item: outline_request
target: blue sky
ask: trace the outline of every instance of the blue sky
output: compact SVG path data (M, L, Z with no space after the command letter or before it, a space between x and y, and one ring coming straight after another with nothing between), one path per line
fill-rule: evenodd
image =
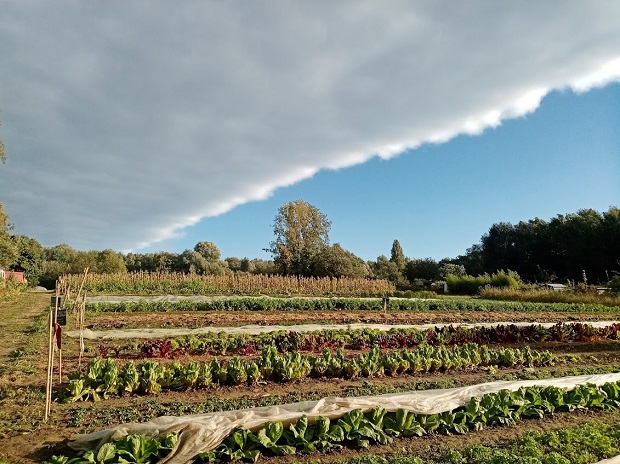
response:
M530 2L393 0L388 3L375 0L250 2L239 8L236 3L213 0L184 0L182 9L166 0L111 2L25 0L3 3L0 18L0 138L6 146L7 162L0 166L0 200L19 234L30 236L50 247L64 242L79 250L182 251L205 239L217 243L224 256L269 257L262 251L273 237L271 225L279 206L298 198L317 206L332 222L331 240L367 260L389 253L393 239L399 239L408 257L451 257L464 252L495 222L545 218L587 207L603 210L619 203L618 126L620 67L620 2L568 0L559 9L555 0Z
M240 206L225 214L204 220L186 230L182 238L166 241L150 249L178 251L193 247L200 240L213 241L221 248L223 256L270 258L263 250L273 238L272 224L278 208L287 202L300 198L318 207L332 222L330 238L366 260L373 260L381 254L389 256L392 240L398 239L408 257L439 259L463 254L493 223L502 221L514 223L536 217L547 220L554 216L588 208L603 211L620 204L620 83L580 94L567 90L550 93L533 114L506 121L500 126L475 136L459 136L446 143L425 145L388 160L375 159L354 167L321 172L292 186L278 189L269 199Z

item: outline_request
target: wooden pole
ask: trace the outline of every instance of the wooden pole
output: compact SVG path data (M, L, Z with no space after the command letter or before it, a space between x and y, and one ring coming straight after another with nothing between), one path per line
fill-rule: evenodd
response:
M54 341L56 342L59 340L56 333L57 328L56 324L58 320L59 298L61 293L60 289L57 289L57 295L55 305L55 313L54 322L55 320L54 329ZM57 343L57 347L59 352L59 365L58 369L59 375L59 383L62 383L62 352L61 345Z
M80 336L79 340L80 346L80 352L78 362L78 367L81 368L81 363L85 348L84 343L84 324L85 302L85 298L86 292L84 292L82 301L80 303L78 309L79 326Z
M48 322L48 362L47 366L46 389L46 394L45 411L44 420L46 423L49 417L51 396L50 392L51 388L51 369L52 357L53 319L51 304L50 306Z

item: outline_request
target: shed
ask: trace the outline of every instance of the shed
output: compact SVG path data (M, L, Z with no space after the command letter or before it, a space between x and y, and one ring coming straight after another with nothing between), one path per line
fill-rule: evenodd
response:
M9 271L1 269L0 276L4 282L11 280L17 283L27 283L26 276L25 278L25 273L21 271Z

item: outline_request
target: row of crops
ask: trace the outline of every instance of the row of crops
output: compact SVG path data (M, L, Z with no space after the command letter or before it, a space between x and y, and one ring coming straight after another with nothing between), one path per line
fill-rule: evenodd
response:
M392 311L482 311L505 312L509 311L524 312L584 312L616 314L620 312L620 307L612 307L598 304L507 302L489 300L467 299L460 300L446 299L430 300L391 298L385 307L382 298L366 298L360 299L346 298L221 298L210 300L197 301L188 299L173 301L150 300L106 302L87 302L86 310L92 312L170 312L193 311L295 311L318 310L341 310L364 311L386 309Z
M302 417L286 429L280 421L269 422L255 434L243 428L238 428L214 450L199 454L199 460L210 462L224 462L244 459L256 461L261 453L271 455L303 453L308 454L321 450L339 449L348 444L364 448L372 444L389 444L397 437L423 436L433 432L445 434L463 434L496 425L511 425L523 418L540 418L558 411L572 411L578 409L618 409L620 405L620 383L607 383L601 386L585 385L570 390L554 387L526 387L513 392L507 390L486 394L479 398L472 398L465 406L439 414L418 414L401 409L391 413L378 406L365 415L360 409L350 411L333 423L329 418L319 416L313 424L309 424L307 417Z
M188 295L259 295L263 294L278 295L330 296L350 296L355 297L391 295L396 290L395 285L386 280L373 280L361 278L326 278L235 273L223 276L160 272L152 273L139 272L135 273L100 274L88 274L84 281L83 289L90 294L97 293L143 295L160 295L165 294ZM64 284L68 284L72 288L80 288L84 275L63 275L59 280Z
M617 410L620 406L620 382L609 382L601 385L587 384L568 389L552 386L527 386L514 391L502 390L471 398L466 404L451 410L432 414L423 414L403 409L388 411L381 407L376 407L366 413L360 409L352 409L336 419L318 415L311 423L305 415L286 427L282 421L269 421L264 426L253 432L243 427L236 427L219 445L196 454L196 462L223 462L245 460L256 462L262 454L269 456L300 453L308 454L350 446L365 448L373 444L390 444L395 438L421 436L431 434L465 434L481 430L490 426L501 426L514 424L524 418L541 418L552 413L580 410ZM106 444L94 451L84 451L76 458L70 459L64 456L52 458L51 463L62 464L121 462L155 462L171 453L177 452L178 436L174 433L166 433L161 439L134 434Z
M185 319L195 325L204 324L198 311L253 311L257 314L219 314L240 324L249 317L267 324L267 312L306 311L308 322L316 324L320 311L386 311L451 313L470 311L494 313L527 312L531 325L468 326L439 325L432 328L364 329L324 328L310 332L280 330L267 333L196 333L159 339L103 339L86 342L87 365L76 371L76 339L69 340L69 376L56 391L57 404L74 425L90 432L71 444L82 451L52 458L53 464L65 464L166 461L172 464L269 460L285 464L295 462L337 462L341 448L355 458L346 464L529 463L591 463L620 453L620 426L593 424L599 434L616 434L617 449L609 443L594 446L590 435L588 452L577 453L568 432L552 441L528 439L525 452L515 452L510 444L494 445L496 449L465 445L503 434L487 429L515 424L508 434L524 434L532 420L555 416L544 423L582 422L589 417L604 417L620 424L620 384L617 374L610 374L620 362L619 323L590 324L573 322L544 325L533 323L565 312L560 319L614 320L620 309L599 305L530 303L456 299L417 300L391 297L386 306L380 297L391 294L389 290L370 292L360 282L336 289L342 282L295 279L236 282L194 279L191 275L145 275L95 277L87 288L89 294L105 292L120 294L232 295L206 299L153 297L128 301L87 301L87 326L103 318L108 327L122 328L128 319L138 333L141 325L171 327ZM458 448L444 452L445 435L460 436ZM558 377L593 373L586 381ZM253 296L261 294L293 297L289 298ZM126 312L143 313L130 316L112 314ZM149 320L148 313L157 313L157 320ZM96 431L104 425L114 428Z
M519 349L504 348L494 349L474 344L466 344L451 347L422 345L413 350L381 351L378 347L347 360L341 348L335 353L325 347L322 356L309 356L296 351L279 354L274 347L265 347L260 357L255 360L246 360L236 357L226 362L220 362L217 358L208 363L193 361L186 365L176 362L166 365L150 361L146 361L137 365L131 361L120 367L115 360L95 358L89 361L84 375L71 375L68 395L71 401L96 400L121 393L157 394L163 390L202 389L222 385L257 384L261 381L291 382L307 378L346 378L391 376L470 368L482 366L512 367L517 366L548 366L556 362L557 357L548 351L537 351L529 348Z
M357 351L377 347L383 349L414 348L420 345L459 345L467 343L474 343L479 345L554 342L589 342L620 339L620 322L598 327L584 323L558 323L549 327L539 324L521 325L507 324L477 327L465 327L458 325L439 326L431 329L402 328L385 331L374 329L334 330L328 329L311 332L299 332L292 330L263 333L257 335L218 333L179 336L168 339L151 340L144 342L133 341L120 346L100 345L100 354L105 357L111 354L127 356L135 356L138 352L149 358L175 358L186 354L197 355L211 354L216 355L234 354L247 355L255 354L267 347L273 347L279 352L298 351L319 352L326 348L335 349L341 348Z

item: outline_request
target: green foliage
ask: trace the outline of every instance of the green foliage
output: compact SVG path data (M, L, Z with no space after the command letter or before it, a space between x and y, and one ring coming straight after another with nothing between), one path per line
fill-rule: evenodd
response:
M214 452L202 454L201 459L212 463L245 458L256 462L260 453L275 454L292 454L298 451L308 453L337 446L348 445L365 448L371 444L388 444L397 436L421 436L434 432L463 434L494 425L509 425L527 417L542 417L554 412L575 409L618 409L620 402L608 396L608 391L620 391L620 383L609 383L599 387L592 385L580 385L569 391L556 387L527 387L514 391L503 390L472 398L465 406L439 414L426 415L404 410L389 412L379 406L365 413L358 409L347 412L332 425L329 419L319 416L312 426L304 415L286 430L281 422L270 422L255 434L238 427ZM601 458L617 454L618 450L612 444L620 442L620 426L596 426L585 425L573 432L569 431L544 433L531 431L512 448L516 451L494 449L478 445L462 450L447 450L434 462L442 464L504 462L545 464L550 463L592 462ZM369 456L363 462L420 463L419 458L399 457L390 460ZM603 428L608 432L613 431L613 440L600 433ZM589 458L580 455L585 444ZM576 443L582 447L576 453ZM353 462L362 462L357 458Z
M608 285L610 289L610 291L614 294L620 294L620 274L615 276L609 281Z
M320 277L334 277L339 278L343 277L364 278L370 276L370 267L366 262L352 253L344 249L337 243L332 246L324 246L320 252L316 255L313 265L313 275Z
M115 463L134 464L142 464L155 463L170 453L178 438L177 432L172 432L160 437L153 438L137 434L130 434L116 441L109 442L104 444L97 450L91 450L79 453L77 457L71 458L64 456L54 456L49 460L44 462L44 464L111 464Z
M479 366L513 367L522 365L535 366L553 365L557 359L549 351L539 352L527 348L523 350L510 348L492 349L472 343L453 347L421 345L412 350L407 349L381 352L376 345L369 353L363 353L353 359L345 359L342 348L334 353L326 347L322 356L309 356L293 350L279 355L274 347L265 346L260 358L255 361L235 357L226 363L221 363L216 359L207 365L192 361L186 367L176 362L166 366L157 362L146 361L135 366L132 361L119 369L115 360L95 358L89 361L83 376L77 373L69 376L70 380L66 396L69 401L101 400L117 394L137 392L147 394L157 394L164 390L203 388L213 385L231 385L254 384L261 379L288 382L296 381L309 377L339 377L354 378L358 376L373 377L386 374L391 376L449 370Z
M439 264L431 258L427 258L423 259L417 259L411 260L406 264L405 273L408 280L413 283L415 280L419 279L435 281L441 279L441 268Z
M14 261L18 255L18 251L14 243L11 239L9 232L12 228L7 215L4 210L2 203L0 203L0 267L7 269Z
M557 278L581 281L584 269L592 282L607 282L609 272L619 271L620 241L613 239L620 234L620 209L611 206L608 211L601 213L591 209L585 209L565 215L559 215L549 221L545 221L537 218L514 225L502 222L492 225L487 233L482 236L480 243L470 248L465 256L459 257L453 262L464 265L472 273L492 272L498 269L514 269L528 281L548 281Z
M384 255L378 257L375 262L370 263L373 277L379 279L384 279L397 284L404 285L407 283L400 268L396 262L391 261Z
M282 274L308 276L313 275L313 266L316 258L325 246L329 246L329 232L331 224L326 215L322 213L315 207L301 200L295 200L280 207L274 221L274 230L275 240L271 242L267 251L271 252L278 269Z
M241 298L223 298L201 301L182 300L178 301L152 301L146 300L115 303L87 303L85 310L95 312L160 312L183 311L266 311L270 310L287 311L312 310L353 310L366 311L384 309L381 298L353 299L349 298ZM619 306L608 306L600 304L565 303L542 303L522 301L492 301L477 299L441 299L427 300L391 298L387 307L390 311L447 311L552 312L572 312L615 313L620 310ZM339 280L337 285L346 285L346 281ZM349 291L353 291L352 286Z
M14 261L10 267L11 270L24 272L27 280L30 287L36 287L39 282L39 277L42 271L43 255L43 248L39 242L26 236L20 235L14 235L10 238L14 243L17 254Z
M477 276L465 275L460 276L450 275L446 276L446 280L450 293L460 295L475 295L479 293L481 288L486 286L504 288L517 288L521 284L521 280L517 272L500 270L491 275L487 274Z
M390 262L395 263L399 271L403 272L407 263L403 250L398 240L394 240L391 250L390 258Z
M202 241L195 244L194 250L204 257L208 261L212 262L220 260L221 254L219 248L212 242Z

